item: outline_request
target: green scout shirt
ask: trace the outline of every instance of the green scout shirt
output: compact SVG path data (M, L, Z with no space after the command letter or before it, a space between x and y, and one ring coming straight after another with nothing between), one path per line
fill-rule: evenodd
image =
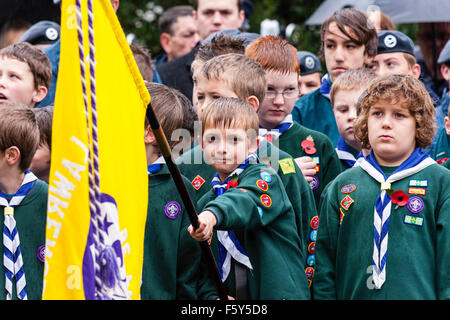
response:
M318 299L450 299L450 279L448 275L450 268L450 187L450 172L436 164L428 167L417 173L402 180L392 183L392 190L402 190L410 197L418 197L423 200L423 210L417 213L410 212L406 205L397 207L393 202L390 217L386 266L386 280L381 289L376 289L372 281L372 259L374 244L374 205L380 191L380 184L359 167L352 168L339 175L327 188L322 200L320 210L320 221L316 247L316 270L313 282L314 297ZM387 177L397 168L382 167ZM427 187L416 186L427 180Z
M148 212L145 230L144 257L141 290L141 299L163 300L184 299L215 299L217 295L212 284L209 285L211 290L204 292L200 298L197 291L199 281L203 281L200 275L201 250L199 245L189 234L187 230L190 221L167 166L163 165L162 169L157 173L149 175L149 191ZM195 206L197 200L188 180L183 177Z
M439 130L436 135L437 139L436 143L432 148L429 153L432 158L438 162L445 161L445 159L450 157L450 136L448 135L447 135L445 127Z
M448 160L443 163L443 167L448 168L446 169L450 169L450 161Z
M322 133L328 136L334 146L336 146L340 135L338 130L330 101L320 93L320 89L318 89L304 96L297 100L291 113L293 117L293 120L308 128Z
M47 213L48 183L37 179L37 182L32 190L22 201L19 206L14 208L14 215L20 240L20 248L22 253L24 274L25 272L27 298L30 300L40 300L42 297L44 262L40 261L37 255L41 246L45 244L45 236ZM0 277L0 287L2 291L1 299L6 299L5 280L5 269L2 263L2 269L3 273ZM13 284L13 294L12 299L17 300L15 277L12 282ZM4 216L2 213L0 220L4 223Z
M271 143L264 146L268 146L257 149L257 153L262 162L268 163L269 161L275 165L275 169L282 181L291 203L294 209L298 231L302 240L302 244L305 248L311 243L310 238L311 231L309 226L311 219L317 215L317 209L312 191L295 162L289 154L275 147ZM205 193L211 190L210 183L216 172L215 170L204 162L203 154L200 145L196 145L176 160L181 173L189 179L197 194L197 198L201 198ZM274 157L278 162L270 161Z
M250 164L238 177L238 187L227 190L224 194L216 198L214 190L211 190L199 200L199 207L203 207L202 211L207 210L212 211L217 217L216 230L235 230L242 235L241 244L247 253L253 268L248 274L247 280L250 299L310 299L310 293L304 269L305 258L295 222L295 217L292 206L288 198L279 176L266 163ZM271 176L265 188L257 181L268 175L262 172L267 172ZM213 253L217 256L217 248L212 248ZM216 232L212 238L216 237Z
M293 126L280 136L279 141L275 140L272 142L282 150L290 154L295 159L304 156L309 156L316 162L318 171L316 175L318 181L314 181L315 186L318 182L318 187L313 187L313 192L316 204L318 206L320 200L320 196L325 186L335 178L341 171L341 166L340 161L330 140L323 134L307 128L294 122ZM301 145L303 141L308 139L312 139L314 143L315 152L308 154Z

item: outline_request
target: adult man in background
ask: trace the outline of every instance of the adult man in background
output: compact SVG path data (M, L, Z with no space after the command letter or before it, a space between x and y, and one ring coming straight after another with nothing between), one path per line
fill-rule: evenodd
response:
M194 20L193 13L194 9L190 6L176 6L168 9L162 14L158 21L158 26L160 33L160 43L165 53L165 54L157 58L155 64L160 65L164 63L169 62L190 52L195 46L200 39L198 33L197 25Z
M242 25L245 18L245 14L243 8L243 0L195 0L193 16L196 23L201 41L205 39L211 34L222 30L233 29L239 29ZM162 80L163 84L181 91L185 95L192 101L193 80L190 66L195 57L195 47L187 54L157 67L157 70Z

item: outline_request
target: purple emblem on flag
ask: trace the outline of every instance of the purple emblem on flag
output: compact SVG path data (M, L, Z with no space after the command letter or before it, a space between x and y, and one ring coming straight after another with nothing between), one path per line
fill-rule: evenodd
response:
M167 203L164 208L164 212L167 217L171 219L176 219L179 215L181 212L181 207L179 203L175 201L170 201L172 202Z
M83 267L82 271L85 296L86 300L107 299L129 299L128 284L122 251L121 238L117 205L113 197L107 194L102 193L100 198L101 214L100 212L99 234L102 243L97 259L99 269L97 273L98 280L101 282L101 290L96 294L96 280L95 263L96 261L95 250L94 229L91 222L86 247L83 259Z
M407 205L408 210L413 213L418 213L422 211L424 207L424 203L422 199L418 197L411 197L408 202Z

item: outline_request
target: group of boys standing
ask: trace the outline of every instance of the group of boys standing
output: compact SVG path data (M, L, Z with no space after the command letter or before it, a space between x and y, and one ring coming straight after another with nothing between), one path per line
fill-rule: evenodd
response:
M198 119L201 126L192 146L176 159L199 216L199 228L192 227L150 126L146 120L144 137L149 175L149 202L145 236L141 299L214 299L218 297L197 241L208 241L218 266L220 275L231 297L239 299L449 299L450 236L448 232L450 200L448 161L439 164L425 152L435 136L436 112L432 100L418 77L410 38L397 31L374 31L363 12L354 9L342 9L328 18L321 27L321 56L325 61L328 73L323 77L320 88L300 98L299 84L300 66L296 48L280 37L266 36L247 41L252 35L247 33L219 34L199 44L193 52L188 75L192 78L192 101L168 84L147 83L154 110L173 150L181 140L173 138L179 128L191 128ZM5 103L0 110L1 165L0 170L0 205L6 207L4 221L23 236L21 252L22 272L10 274L5 263L5 297L40 299L42 283L47 187L28 170L39 143L39 124L31 108L45 97L49 84L50 62L27 44L17 44L0 51L0 77L8 81L0 91L0 99ZM234 5L222 0L206 1L195 1L195 14L220 29L238 29L243 19L240 0ZM19 213L27 203L36 214L32 222ZM440 64L447 65L450 60L450 50L444 49ZM443 116L444 127L448 138L448 117ZM174 65L159 69L164 83L164 70L171 70ZM9 121L18 112L28 116ZM228 18L233 23L220 25L219 20ZM400 68L383 73L396 64ZM6 249L16 253L17 246ZM24 59L24 51L33 56Z

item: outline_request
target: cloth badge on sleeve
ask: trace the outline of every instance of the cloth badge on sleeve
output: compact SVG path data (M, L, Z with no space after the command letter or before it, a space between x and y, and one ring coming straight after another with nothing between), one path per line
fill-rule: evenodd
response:
M272 176L266 171L262 171L260 174L260 178L266 182L268 183L272 182Z
M310 237L310 241L315 242L317 238L317 229L315 229L311 231L310 234L309 239Z
M263 211L261 207L257 206L258 213L259 213L261 219L263 216Z
M341 225L344 217L345 215L341 208L339 208L340 212L340 220L339 225Z
M319 223L319 217L317 216L315 216L311 219L310 224L311 228L315 230L316 229L318 229Z
M343 186L340 191L341 191L341 193L347 194L351 193L356 190L356 186L352 184L348 184L348 185Z
M307 264L310 268L311 267L315 265L315 256L314 254L310 254L307 258Z
M423 225L424 220L423 217L413 216L409 215L405 215L404 219L404 223L407 224L414 225L422 227Z
M270 207L272 203L271 197L266 194L262 194L264 195L261 195L260 200L262 204L266 207Z
M279 163L282 170L283 174L296 173L295 167L293 162L292 158L287 158L279 160Z
M428 180L416 180L414 179L409 181L409 186L412 187L422 187L426 188L428 185Z
M342 207L346 210L348 210L352 203L353 205L354 201L349 195L346 195L341 201L340 203Z
M309 183L310 186L313 191L317 189L318 189L319 185L319 180L316 176L312 176L313 180L310 182Z
M308 251L309 253L314 254L315 252L315 246L316 242L311 242L308 246Z
M425 195L426 195L426 190L425 188L409 187L408 189L408 193L410 194Z
M256 181L256 184L259 189L263 191L267 191L268 189L268 185L265 181L260 179Z
M44 262L45 262L45 244L40 246L39 246L37 250L37 257L39 261Z
M199 175L197 175L192 181L192 183L193 187L197 190L199 190L201 186L205 183L205 180Z

